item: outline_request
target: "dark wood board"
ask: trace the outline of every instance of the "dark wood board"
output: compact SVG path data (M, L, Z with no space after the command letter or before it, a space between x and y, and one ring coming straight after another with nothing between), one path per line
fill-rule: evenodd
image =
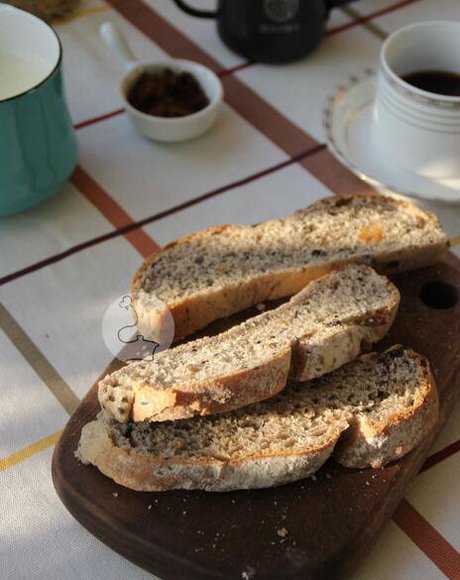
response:
M162 493L135 492L117 485L92 466L83 466L74 457L82 426L95 417L99 409L95 385L70 419L55 449L52 468L53 481L58 494L70 513L93 534L123 556L164 580L332 580L346 576L369 551L400 501L409 483L418 472L435 438L443 426L460 390L460 269L458 260L450 255L445 262L432 267L401 275L394 280L402 294L401 307L391 332L375 349L381 350L395 343L407 344L430 360L440 393L441 411L436 430L408 455L382 469L350 470L328 461L315 477L272 489L223 493L173 491ZM288 532L284 537L278 534L283 528Z

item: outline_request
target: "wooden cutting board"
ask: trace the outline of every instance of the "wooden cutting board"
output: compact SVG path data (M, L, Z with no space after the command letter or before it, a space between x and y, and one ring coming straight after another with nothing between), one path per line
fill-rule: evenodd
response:
M117 485L92 466L83 466L74 457L82 426L95 417L99 409L94 385L70 419L54 452L52 470L54 485L62 501L72 515L93 534L117 552L164 580L332 580L343 577L359 563L374 543L399 503L409 482L418 472L460 391L460 269L458 260L450 255L443 264L399 276L394 280L402 294L401 308L390 334L375 350L381 350L395 343L407 344L430 360L440 393L441 411L436 430L410 454L382 469L351 470L339 466L330 459L313 478L272 489L221 493L175 491L162 493L135 492Z

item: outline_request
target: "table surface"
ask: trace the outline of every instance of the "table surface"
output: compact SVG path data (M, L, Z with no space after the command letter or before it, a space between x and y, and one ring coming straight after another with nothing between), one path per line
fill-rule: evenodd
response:
M2 411L0 433L0 577L11 579L108 580L114 577L147 580L153 577L101 544L67 513L54 491L49 471L53 447L71 412L113 357L103 342L101 327L103 316L111 302L129 291L129 279L143 258L179 236L219 223L252 223L283 216L324 196L370 189L336 162L325 146L321 115L326 96L348 77L376 64L382 40L397 27L419 20L460 19L459 0L362 0L331 13L326 37L319 48L303 61L283 66L252 65L225 48L219 41L213 22L195 19L179 12L171 0L84 0L72 16L54 24L64 47L64 71L69 105L80 147L79 167L60 195L33 210L0 220L0 334ZM433 449L431 466L418 475L399 510L352 580L460 579L460 452L460 404ZM107 19L119 25L139 58L152 61L169 55L200 61L219 72L225 86L226 102L213 129L200 138L183 144L161 145L144 140L135 133L121 108L118 87L121 72L109 51L99 40L98 28ZM418 202L421 207L436 211L452 241L454 253L460 257L460 207ZM196 6L212 7L214 0L193 0ZM440 348L449 348L449 333Z

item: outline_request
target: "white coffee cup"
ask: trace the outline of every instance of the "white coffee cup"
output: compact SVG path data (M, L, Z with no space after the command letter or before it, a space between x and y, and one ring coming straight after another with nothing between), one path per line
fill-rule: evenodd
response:
M423 71L439 71L460 74L460 22L437 21L416 23L397 30L383 44L380 55L380 64L373 115L373 136L377 150L385 157L406 170L431 178L448 178L460 176L460 97L438 94L417 88L402 79L407 74Z

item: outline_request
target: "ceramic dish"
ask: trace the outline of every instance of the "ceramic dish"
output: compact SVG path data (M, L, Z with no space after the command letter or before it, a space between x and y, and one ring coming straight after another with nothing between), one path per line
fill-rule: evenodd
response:
M215 123L223 98L223 87L221 81L212 70L196 62L178 59L170 59L152 62L139 62L135 57L122 34L112 22L106 22L101 25L100 33L103 40L122 64L125 72L120 84L121 97L129 119L135 128L140 134L149 139L162 142L176 142L188 140L197 137L207 131ZM180 117L163 117L147 114L131 106L128 100L128 93L138 78L145 72L157 73L168 68L178 74L184 72L190 73L200 84L209 101L208 105L201 110L191 114Z

